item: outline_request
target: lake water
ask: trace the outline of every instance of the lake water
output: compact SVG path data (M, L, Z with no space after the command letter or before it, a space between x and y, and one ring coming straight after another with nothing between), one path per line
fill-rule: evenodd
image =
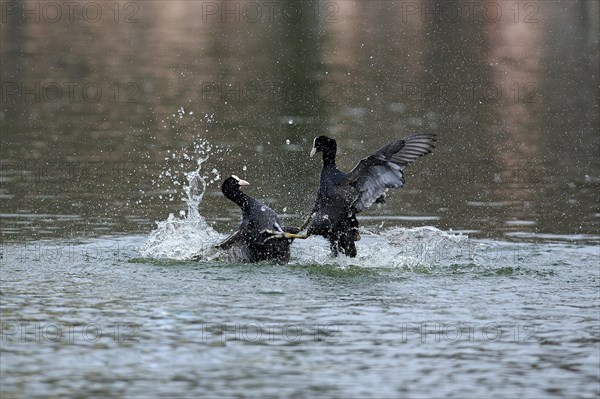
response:
M484 2L223 2L185 1L83 2L71 10L66 2L0 2L1 129L0 392L3 398L41 396L188 397L597 397L600 393L600 215L598 3L594 1ZM329 257L328 246L320 237L294 243L290 265L233 263L211 246L239 225L239 209L220 194L219 184L233 173L251 182L246 192L267 202L291 225L300 224L314 201L321 162L307 157L314 137L323 133L338 139L340 168L348 171L360 158L388 142L422 130L439 135L436 150L407 170L405 188L390 192L387 203L361 214L362 237L356 259ZM201 252L199 263L188 260Z

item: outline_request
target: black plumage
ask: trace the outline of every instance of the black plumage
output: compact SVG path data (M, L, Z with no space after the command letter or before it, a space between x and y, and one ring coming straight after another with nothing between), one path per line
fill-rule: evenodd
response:
M403 168L425 154L431 153L436 140L434 134L416 134L386 145L362 160L348 174L341 171L335 166L337 145L335 140L325 136L315 138L311 152L311 157L317 152L323 152L323 166L317 199L310 218L307 235L321 235L328 239L334 254L342 253L352 257L356 256L355 241L360 239L356 215L376 202L385 203L385 194L388 188L400 188L404 185Z
M267 260L285 263L289 262L290 252L290 245L293 239L281 237L281 233L298 233L299 229L288 227L281 227L277 214L270 208L260 201L242 192L240 186L250 184L234 175L224 181L221 188L224 195L239 206L242 211L242 221L239 229L224 241L216 246L227 251L239 262L255 262Z

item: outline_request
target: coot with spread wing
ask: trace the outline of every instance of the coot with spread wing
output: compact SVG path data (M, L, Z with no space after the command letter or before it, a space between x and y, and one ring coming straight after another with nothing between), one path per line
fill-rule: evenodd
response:
M307 222L303 228L308 226L307 235L285 234L286 237L302 238L312 235L321 235L330 241L331 250L335 254L342 253L351 257L356 256L355 242L360 239L356 215L376 202L385 202L385 192L390 188L401 188L404 184L403 168L422 156L432 152L437 137L433 134L416 134L397 141L391 142L360 161L349 173L341 172L336 165L336 157L337 145L334 139L324 136L315 137L310 155L314 156L318 152L323 152L323 165L320 181L320 185L315 205Z

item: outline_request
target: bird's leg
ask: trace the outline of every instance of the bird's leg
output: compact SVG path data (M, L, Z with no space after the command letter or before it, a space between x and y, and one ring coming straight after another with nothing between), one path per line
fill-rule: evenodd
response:
M305 233L296 234L292 233L288 233L283 231L275 231L267 229L262 232L270 235L272 235L271 236L267 238L267 240L275 238L296 239L307 239L309 236L309 234Z
M306 219L305 221L300 228L301 231L306 229L310 223L312 219L312 217L314 213L311 213Z
M354 241L359 241L361 238L359 231L359 224L357 218L356 220L356 215L352 215L350 223L352 228L351 229Z
M296 239L306 239L311 235L306 232L303 233L302 231L304 228L303 226L298 233L292 233L284 231L282 227L278 223L274 223L274 227L277 231L266 229L261 232L271 235L265 241L275 238Z
M309 214L307 218L300 228L301 231L306 230L310 224L314 215L319 209L320 190L315 201L315 203Z
M354 235L345 235L341 237L340 236L339 247L340 248L342 253L349 257L356 257L357 252L356 250L355 243L355 239Z

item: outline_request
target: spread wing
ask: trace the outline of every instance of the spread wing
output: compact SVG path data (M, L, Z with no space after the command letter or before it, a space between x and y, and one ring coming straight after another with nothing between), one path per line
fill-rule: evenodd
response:
M229 254L234 260L242 262L252 262L252 256L248 244L245 239L243 235L242 230L237 230L227 238L223 241L215 246L216 247L228 252Z
M373 153L369 157L362 159L348 175L348 182L358 189L359 194L353 205L354 209L359 212L367 208L384 195L388 188L399 188L403 186L404 182L402 170L405 166L412 164L417 158L432 152L436 139L434 134L416 134L388 144Z
M237 230L222 242L216 245L216 247L224 250L228 250L229 249L235 245L239 245L244 243L244 239L241 233L241 230Z

